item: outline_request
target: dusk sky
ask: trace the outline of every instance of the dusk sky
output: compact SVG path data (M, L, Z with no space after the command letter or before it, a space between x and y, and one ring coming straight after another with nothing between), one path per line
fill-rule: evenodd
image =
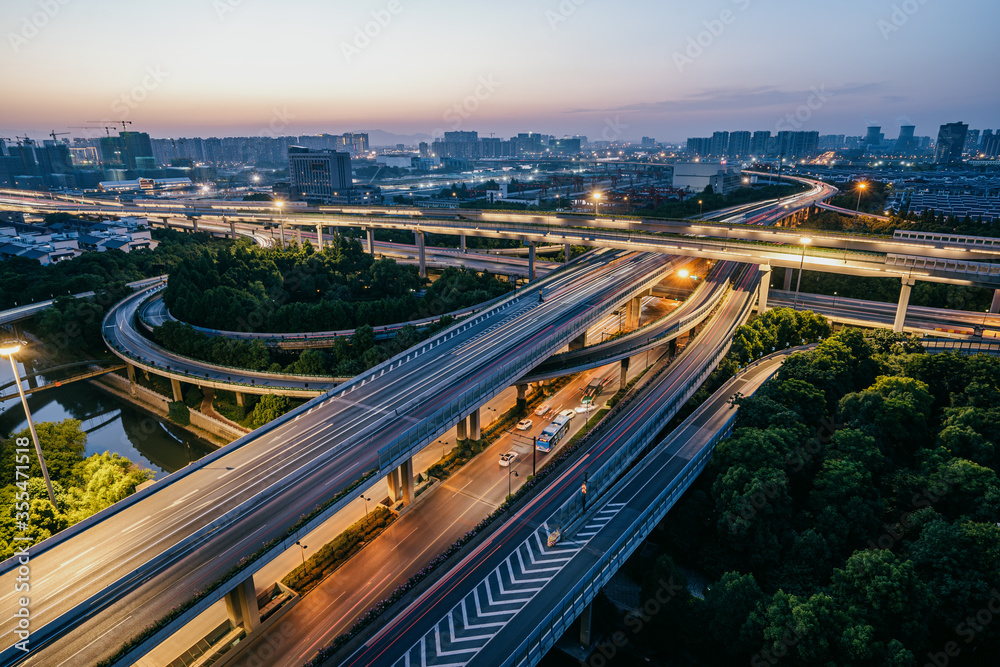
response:
M386 130L404 135L459 129L507 137L519 131L588 135L591 139L652 137L669 142L722 130L795 129L859 135L869 123L882 125L887 136L895 136L901 123L916 124L917 134L936 135L939 124L963 120L973 128L1000 128L1000 43L992 34L1000 19L1000 3L984 0L707 0L698 2L609 0L365 0L355 1L173 0L167 4L118 0L5 0L0 7L5 42L0 48L0 137L28 132L37 138L96 120L129 120L153 136L218 136ZM800 113L792 126L785 116ZM358 37L367 28L375 37Z

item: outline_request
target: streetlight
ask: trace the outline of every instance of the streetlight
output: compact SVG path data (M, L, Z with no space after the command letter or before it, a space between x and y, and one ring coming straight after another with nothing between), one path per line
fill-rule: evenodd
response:
M802 246L802 252L796 288L796 294L794 302L793 309L797 309L799 298L799 293L804 263L804 256L806 251L806 247L812 242L810 238L803 237L799 239Z
M301 547L302 565L304 566L305 562L304 557L304 552L307 547L308 546L303 544L299 541L296 541L295 544Z
M278 210L279 216L279 225L282 248L284 248L284 230L283 219L281 215L283 210L284 200L276 200L275 204Z
M860 203L863 192L867 189L867 182L860 182L858 185L858 200L856 210L856 214L855 219L859 218L860 212Z
M367 497L362 493L359 497L364 501L365 505L365 521L367 526L369 516L367 503L372 499Z
M0 341L0 355L7 356L10 361L16 385L20 396L43 476L47 488L50 501L55 511L59 512L51 482L44 457L34 425L18 371L13 356L18 353L24 343L18 340Z
M595 206L595 217L599 216L599 204L602 197L601 193L595 192L593 195Z
M698 201L700 208L699 217L700 219L703 215L703 200L699 200L699 203Z
M512 494L511 493L511 476L519 476L517 472L509 468L508 471L508 500ZM509 512L509 506L508 509Z
M836 307L837 297L838 294L835 290L834 295L834 297L833 306Z

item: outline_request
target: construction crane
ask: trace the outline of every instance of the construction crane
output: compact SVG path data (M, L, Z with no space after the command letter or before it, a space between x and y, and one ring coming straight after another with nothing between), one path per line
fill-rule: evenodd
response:
M122 126L122 130L119 132L123 132L127 131L127 125L131 125L133 121L121 120L121 121L113 122L116 126L119 122ZM85 122L96 124L105 123L109 121L87 121ZM110 129L117 129L115 126Z
M49 134L52 138L53 142L58 142L57 136L64 135L68 135L72 133L66 132L60 132L58 133L53 130Z
M106 130L107 137L110 137L110 129L118 129L112 126L111 126L99 126L74 126L69 129L78 129L97 130L102 128Z

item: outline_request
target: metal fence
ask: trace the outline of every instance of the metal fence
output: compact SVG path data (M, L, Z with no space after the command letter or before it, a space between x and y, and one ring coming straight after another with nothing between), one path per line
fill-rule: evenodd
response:
M995 356L1000 356L1000 342L993 342L962 340L943 339L922 339L921 343L925 351L931 354L937 353L952 352L969 355L980 354L980 353Z

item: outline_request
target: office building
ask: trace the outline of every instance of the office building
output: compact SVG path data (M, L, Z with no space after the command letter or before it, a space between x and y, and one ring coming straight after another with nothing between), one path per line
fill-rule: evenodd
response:
M967 124L959 122L942 125L939 131L935 154L935 162L939 164L960 162L965 145L968 128Z
M655 138L643 136L641 140L641 147L644 149L655 149L657 144Z
M290 182L290 193L293 200L314 199L329 203L338 202L345 197L349 198L353 183L352 178L351 157L348 152L332 151L318 151L293 145L289 150L288 157Z
M966 139L963 150L966 153L975 155L979 149L980 141L980 130L969 130Z
M562 139L552 139L549 143L549 150L552 154L573 156L578 155L581 151L581 140L578 138L571 138L567 137Z

